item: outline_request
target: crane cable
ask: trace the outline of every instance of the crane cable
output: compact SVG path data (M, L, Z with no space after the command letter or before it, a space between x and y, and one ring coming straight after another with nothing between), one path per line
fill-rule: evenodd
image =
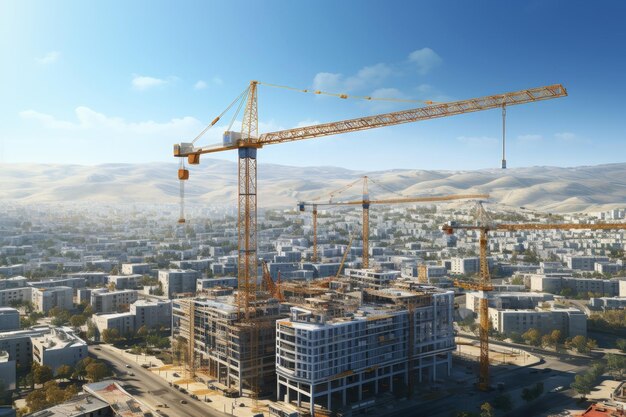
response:
M421 103L429 105L438 104L437 102L429 100L418 100L394 98L387 98L367 96L350 95L343 93L335 93L318 90L302 89L286 86L262 82L258 81L258 84L276 88L280 88L303 93L331 96L343 99L354 99L372 101L389 101L396 102L417 103Z
M222 113L218 116L202 131L193 139L191 143L194 144L199 139L213 126L218 122L225 113L229 111L236 102L239 101L248 94L249 90L248 86L244 91L233 100ZM236 114L237 114L241 108L241 102L240 105ZM231 121L231 127L234 121L235 120Z

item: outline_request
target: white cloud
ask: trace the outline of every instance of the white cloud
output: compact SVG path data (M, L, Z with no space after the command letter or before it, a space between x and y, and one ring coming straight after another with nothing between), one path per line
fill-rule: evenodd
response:
M422 75L426 74L435 67L439 65L443 62L442 58L434 51L430 48L426 47L418 50L416 50L410 53L408 58L410 62L414 63L417 67L418 73Z
M558 139L564 141L572 141L576 139L577 137L574 133L568 132L560 132L553 135Z
M295 128L305 127L317 125L321 123L320 121L316 120L307 119L305 120L300 121L296 124Z
M521 135L517 136L517 140L521 142L535 142L543 140L543 136L539 134L527 134L525 135Z
M471 146L481 146L494 145L500 141L496 138L485 136L474 137L468 136L460 136L456 138L458 141Z
M223 81L220 77L216 76L212 78L211 78L210 82L205 82L207 81L201 80L197 81L194 86L194 89L198 90L202 90L207 88L211 86L219 86L223 85Z
M58 61L60 57L60 53L56 51L51 51L47 53L47 54L40 58L36 58L36 60L39 64L46 65L54 63Z
M316 74L313 80L313 89L316 90L329 91L333 92L339 90L342 80L342 75L333 73L322 72L317 74Z
M374 65L361 68L356 74L348 76L338 73L332 73L322 72L315 75L313 82L313 89L318 90L337 93L357 91L374 86L379 84L391 75L393 71L387 64L379 63Z
M207 86L208 86L206 82L202 80L200 80L196 82L194 86L194 89L198 90L202 90L207 88Z
M370 96L374 98L382 98L403 99L411 99L399 90L395 88L380 88L373 91Z
M168 83L170 81L163 79L148 76L134 75L132 81L132 86L137 90L145 90L163 85Z
M200 131L203 127L202 123L198 120L192 117L188 116L181 118L174 118L167 122L156 122L151 120L138 122L127 122L123 118L115 117L111 117L93 110L87 107L82 106L75 109L75 113L77 121L70 121L60 120L51 115L31 110L27 110L20 113L21 117L26 120L33 120L38 122L44 127L50 129L73 131L90 131L115 132L120 134L135 135L167 135L173 137L178 137L191 134Z
M455 100L455 99L443 93L439 90L433 86L429 84L421 84L416 88L419 98L422 100L429 100L438 103L450 102Z

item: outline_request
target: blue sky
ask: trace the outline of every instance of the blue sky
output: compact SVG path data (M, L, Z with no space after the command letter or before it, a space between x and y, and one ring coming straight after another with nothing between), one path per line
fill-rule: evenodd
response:
M320 88L332 92L442 101L462 99L557 83L565 84L570 97L508 108L509 167L543 165L570 166L622 162L626 153L626 105L626 3L622 1L381 1L106 1L2 1L0 5L0 162L97 163L175 161L171 154L172 144L190 140L244 89L251 79L303 88ZM401 168L436 169L467 169L499 167L501 119L499 110L496 110L263 148L259 153L260 162L304 166L331 165L363 170ZM365 102L314 96L260 86L259 113L262 131L293 127L300 124L332 121L412 107L406 104ZM217 125L201 144L217 142L224 125ZM234 160L234 153L213 156Z

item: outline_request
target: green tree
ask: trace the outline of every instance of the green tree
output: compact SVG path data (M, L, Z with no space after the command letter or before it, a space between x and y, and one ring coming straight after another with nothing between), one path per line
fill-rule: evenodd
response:
M522 337L526 342L527 343L534 346L539 346L541 342L541 334L538 329L533 328L531 328L523 334Z
M111 328L113 329L104 329L102 332L102 339L105 343L109 344L113 344L121 340L121 336L119 332L116 328Z
M494 413L493 412L493 407L487 402L486 402L482 404L480 408L480 417L493 417Z
M608 370L616 377L614 378L622 379L626 374L626 356L617 354L607 354L606 357Z
M85 370L87 379L92 382L97 382L103 379L112 375L111 369L104 364L105 363L99 362L94 362L86 366Z
M29 412L33 413L48 407L48 404L45 391L41 390L34 390L27 395L25 399Z
M33 362L32 370L33 374L33 379L36 384L43 384L47 382L52 380L54 377L52 369L46 365L41 365L36 362Z
M94 340L97 334L97 328L93 321L89 320L87 323L87 330L86 335L88 339L93 340Z
M624 353L626 353L626 339L617 339L616 342L616 347L622 351Z
M507 412L511 410L512 410L513 406L512 400L510 395L507 393L503 394L501 394L497 396L493 399L493 404L494 408Z
M522 343L524 342L524 338L517 332L513 332L509 334L509 339L514 343Z
M91 317L94 313L93 308L91 305L87 305L84 309L82 314L87 317Z
M85 324L87 320L87 317L81 314L77 314L79 315L74 315L70 317L69 321L72 327L79 327Z
M593 382L591 379L589 374L579 374L575 376L575 380L570 384L571 388L575 390L579 394L580 394L583 399L586 399L586 395L590 393L593 386Z
M62 365L57 368L56 373L57 378L62 379L70 379L74 371L74 369L69 365Z

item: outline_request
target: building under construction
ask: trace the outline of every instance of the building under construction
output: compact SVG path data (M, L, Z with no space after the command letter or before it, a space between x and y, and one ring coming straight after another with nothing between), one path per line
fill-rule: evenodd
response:
M349 409L355 410L370 403L373 396L389 392L411 395L416 383L435 381L438 376L449 375L451 367L451 355L454 348L453 316L454 292L434 290L418 292L389 288L380 290L368 289L362 291L362 302L352 304L344 295L338 294L306 299L306 303L291 307L290 317L276 321L276 364L278 400L307 409L313 417L320 410L340 411Z
M200 370L231 390L236 390L241 395L251 395L264 394L267 389L271 390L276 380L275 369L275 321L286 316L280 314L280 304L277 299L269 298L255 300L249 319L242 319L235 297L229 297L177 299L173 301L173 336L184 338L188 346L184 354L187 370L193 375ZM190 332L190 317L193 317L193 331Z

